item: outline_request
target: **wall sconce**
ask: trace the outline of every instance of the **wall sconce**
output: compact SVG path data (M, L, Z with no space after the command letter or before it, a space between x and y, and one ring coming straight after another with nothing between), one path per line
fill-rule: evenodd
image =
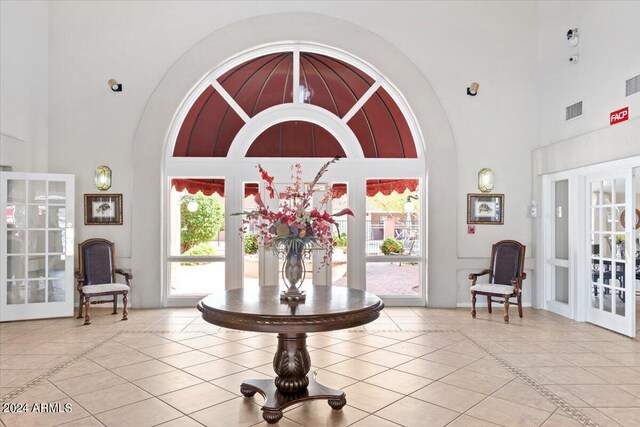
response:
M108 82L109 86L113 92L122 92L122 84L118 83L115 79L111 79Z
M476 96L479 89L479 83L475 82L473 82L467 89L467 95L472 96Z
M482 192L491 192L494 187L494 172L489 168L484 168L479 171L478 176L478 189Z
M407 214L409 214L413 212L415 208L415 207L414 203L410 200L415 199L413 200L418 200L418 196L408 195L404 204L404 209Z
M111 182L112 170L107 166L103 165L97 167L95 171L95 184L98 190L104 191L109 189L111 186Z

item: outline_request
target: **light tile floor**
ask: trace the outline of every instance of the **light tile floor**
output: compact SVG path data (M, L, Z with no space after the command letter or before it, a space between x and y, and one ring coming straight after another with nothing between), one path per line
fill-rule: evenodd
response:
M278 426L434 426L640 426L640 343L586 323L578 323L544 311L526 309L524 320L512 314L510 325L504 325L500 308L491 315L481 308L475 321L464 309L386 308L377 321L357 329L310 335L308 340L313 366L321 383L346 390L348 404L340 411L333 411L324 400L288 407ZM275 335L225 330L205 323L194 309L131 310L127 323L103 309L92 309L92 326L82 326L82 319L66 318L0 324L0 393L4 409L18 409L29 403L29 413L0 413L2 427L27 426L240 426L265 425L261 415L262 397L243 398L238 389L243 379L273 377L271 361L276 342ZM33 412L33 403L48 403L49 413Z

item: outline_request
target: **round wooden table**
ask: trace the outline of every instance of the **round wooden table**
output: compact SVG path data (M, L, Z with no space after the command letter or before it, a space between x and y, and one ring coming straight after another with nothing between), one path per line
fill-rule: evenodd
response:
M327 399L332 409L339 410L346 404L345 392L320 385L315 379L315 372L309 376L311 361L306 342L307 333L336 330L360 326L375 320L384 306L383 302L375 295L359 290L340 287L304 285L303 289L307 295L304 303L292 304L280 300L280 293L283 289L277 286L261 286L257 288L235 289L208 296L199 302L198 308L207 322L227 328L259 332L278 333L278 346L274 356L273 366L276 376L275 380L254 379L244 381L239 391L248 398L259 392L266 400L262 409L264 419L269 423L275 423L282 418L282 410L293 404L314 399Z

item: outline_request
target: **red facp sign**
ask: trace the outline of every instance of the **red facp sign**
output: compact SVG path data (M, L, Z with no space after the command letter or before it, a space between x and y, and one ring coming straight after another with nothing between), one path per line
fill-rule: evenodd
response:
M612 125L628 120L629 116L629 109L630 108L627 107L620 109L610 113L610 125Z

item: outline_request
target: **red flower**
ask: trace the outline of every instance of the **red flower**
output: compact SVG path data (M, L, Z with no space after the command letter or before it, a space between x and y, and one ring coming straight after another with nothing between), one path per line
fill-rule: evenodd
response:
M331 216L338 216L349 215L353 217L354 216L353 212L349 209L347 208L345 208L343 209L337 213L336 213Z

